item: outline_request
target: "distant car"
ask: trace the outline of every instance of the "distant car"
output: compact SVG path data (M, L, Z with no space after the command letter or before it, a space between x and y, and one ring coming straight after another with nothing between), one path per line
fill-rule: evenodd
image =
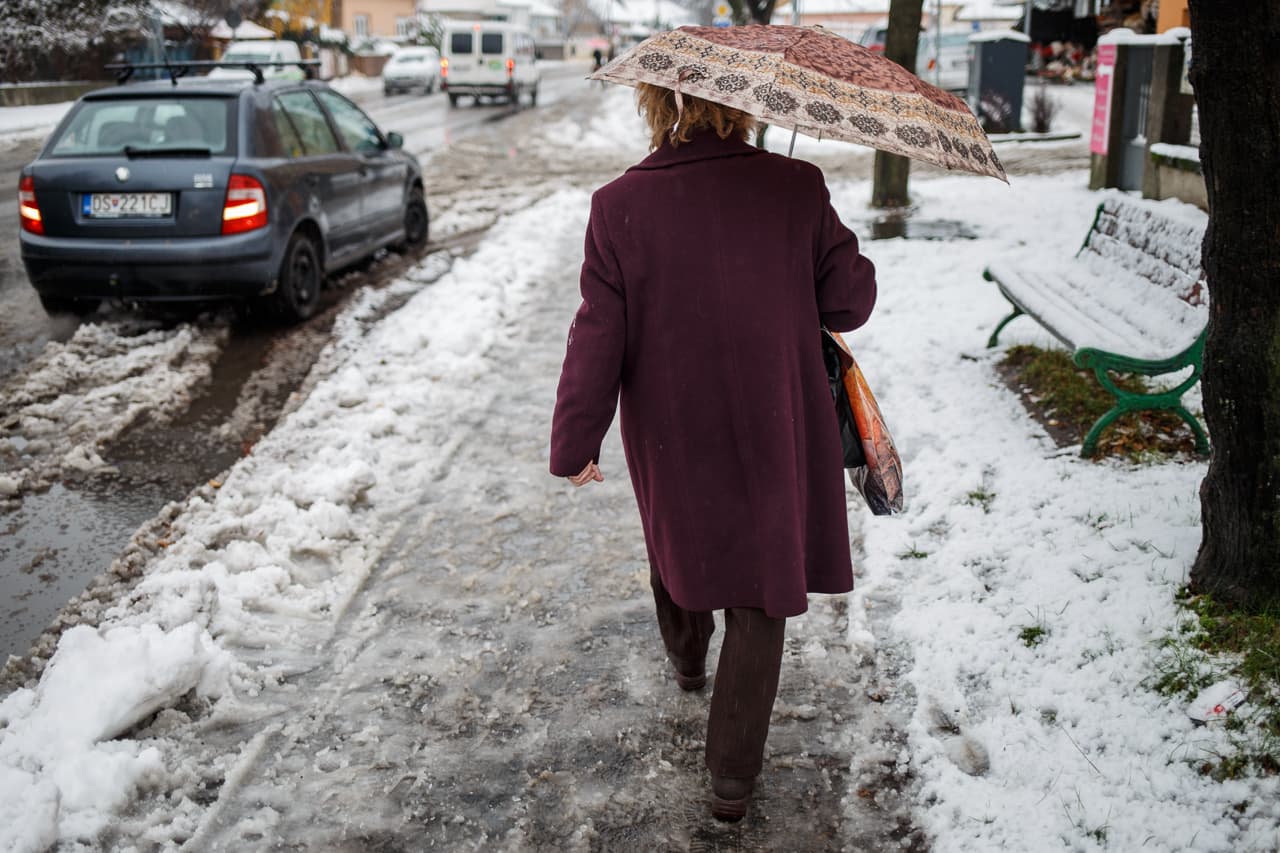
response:
M917 48L916 75L925 81L950 91L964 91L968 88L969 40L972 30L961 28L944 28L940 34L931 27L924 27L920 33ZM857 43L879 54L884 51L888 27L885 22L868 26Z
M297 63L302 58L297 43L290 41L264 40L231 42L219 60L224 63L285 63L287 64L262 68L265 78L303 79L304 75L300 67L286 63ZM209 73L209 77L231 79L254 79L254 73L247 68L226 66L212 69Z
M970 56L969 39L973 32L969 29L942 29L940 33L931 28L921 32L917 53L917 77L948 91L964 91L968 89Z
M532 34L528 29L516 24L488 21L450 21L445 24L441 38L441 89L447 93L451 106L457 106L460 96L472 96L477 104L483 98L495 98L517 105L521 96L527 95L531 105L536 104L541 75L537 62L537 52Z
M406 47L398 50L392 55L384 67L382 73L384 95L391 95L402 91L407 92L419 87L427 95L434 93L440 78L440 53L433 47Z
M22 169L19 187L20 251L29 278L47 311L92 312L103 299L174 301L222 299L258 300L287 320L303 320L315 312L325 275L391 245L418 247L427 242L428 220L421 169L415 157L403 150L400 134L382 132L357 106L319 81L244 81L202 77L119 85L86 94L71 108L34 161Z

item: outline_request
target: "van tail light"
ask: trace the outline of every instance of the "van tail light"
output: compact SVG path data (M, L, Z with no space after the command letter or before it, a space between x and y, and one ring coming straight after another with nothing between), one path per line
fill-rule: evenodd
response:
M261 182L250 176L234 174L229 178L222 218L222 235L242 233L260 228L268 225L268 216L265 189Z
M20 179L18 195L20 223L23 229L33 234L44 235L43 219L37 202L34 190L34 178L28 174Z
M515 64L514 59L508 58L506 61L506 70L509 78L514 75L514 70Z
M937 66L937 61L935 58L931 58L928 62L928 70L933 71Z
M448 74L449 66L449 58L443 58L440 60L441 74L441 78L447 78Z

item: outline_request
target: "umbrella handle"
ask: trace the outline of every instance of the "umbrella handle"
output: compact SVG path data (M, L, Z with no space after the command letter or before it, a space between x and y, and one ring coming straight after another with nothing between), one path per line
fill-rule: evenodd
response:
M690 69L686 68L679 71L673 88L677 111L677 118L669 133L672 139L674 139L683 115L683 100L680 86L689 70Z

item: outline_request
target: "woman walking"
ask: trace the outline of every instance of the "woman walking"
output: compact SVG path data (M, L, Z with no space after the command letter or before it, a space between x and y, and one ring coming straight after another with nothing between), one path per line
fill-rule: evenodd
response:
M679 687L696 691L706 684L706 655L714 627L712 611L724 610L725 637L716 669L706 739L706 763L711 775L713 816L726 821L742 818L760 770L782 658L785 618L806 612L808 593L844 593L852 587L841 446L821 352L819 326L845 332L864 324L876 299L874 269L834 211L821 172L810 164L765 152L746 143L755 120L735 109L642 83L637 96L651 133L652 154L593 195L580 284L583 300L570 329L553 422L550 471L578 486L601 480L600 447L620 401L622 438L646 540L659 629Z

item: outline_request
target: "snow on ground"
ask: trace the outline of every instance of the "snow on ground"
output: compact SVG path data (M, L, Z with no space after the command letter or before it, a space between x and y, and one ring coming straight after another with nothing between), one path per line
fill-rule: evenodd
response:
M3 425L10 435L0 439L0 499L40 487L64 470L92 471L104 465L99 452L106 441L116 437L144 415L161 422L186 410L202 385L207 383L228 336L226 324L183 324L170 328L148 329L131 319L82 324L66 343L53 342L20 374L0 389L0 402L10 415Z
M919 217L964 221L977 240L864 242L881 280L881 301L869 325L849 338L895 432L907 475L908 510L898 519L872 519L851 499L851 518L866 540L848 636L861 649L905 643L913 659L904 684L918 697L898 767L917 783L915 816L939 851L1141 850L1260 851L1280 848L1280 793L1275 779L1216 783L1196 773L1195 757L1226 747L1222 730L1193 727L1183 709L1146 689L1159 639L1177 620L1172 593L1184 581L1198 542L1200 462L1091 463L1056 448L997 377L984 340L1008 308L980 274L985 263L1018 247L1038 246L1047 266L1074 253L1098 201L1080 171L999 181L966 177L912 178ZM521 323L521 307L539 278L571 276L577 258L561 256L565 228L581 228L587 194L569 189L501 220L475 253L364 336L339 330L331 374L219 486L202 489L178 516L168 548L129 596L101 613L101 628L68 631L35 689L17 691L0 703L0 850L41 850L53 840L92 842L134 797L179 789L192 770L174 766L176 744L162 735L132 738L130 728L155 711L181 720L180 703L210 702L209 727L270 712L253 704L307 665L303 651L325 644L337 621L374 618L351 604L402 518L470 436L465 428L444 437L432 425L484 414L493 394L484 351ZM613 97L585 133L566 123L554 129L556 143L589 151L613 141L644 154L627 93ZM830 174L833 202L852 225L868 220L869 185ZM183 827L149 827L154 844L189 835L203 820L201 806L185 800L174 809ZM476 498L503 487L505 470L474 470ZM902 601L885 634L867 610L890 598ZM1046 339L1025 317L1006 331L1008 341ZM516 720L538 712L511 697ZM809 643L802 654L817 659L825 650ZM551 337L537 345L560 349L563 339Z
M73 100L54 104L7 107L0 107L0 133L8 137L35 137L44 136L50 133L74 103Z
M380 76L366 76L362 74L354 73L342 77L338 77L326 81L329 86L354 101L359 102L373 97L382 95L382 80Z
M922 781L920 817L939 851L1012 850L1273 850L1280 846L1276 780L1216 783L1196 773L1197 759L1227 748L1223 730L1194 727L1182 707L1144 688L1158 654L1154 644L1178 622L1173 592L1185 581L1201 535L1197 491L1205 466L1197 461L1138 466L1112 461L1093 464L1059 451L994 375L984 341L1008 307L980 275L984 264L1021 243L1036 247L1046 267L1074 253L1087 229L1099 196L1086 190L1083 173L1016 179L1010 188L960 177L912 184L923 217L962 220L978 229L980 239L939 244L896 240L863 246L876 262L882 297L870 324L849 341L879 396L904 458L909 506L903 517L865 524L867 561L856 599L894 588L904 595L892 634L915 652L910 679L919 701L909 730L913 769ZM870 193L866 184L838 186L834 195L841 210L854 211ZM1005 340L1039 336L1025 317L1008 328ZM1204 215L1177 203L1160 205L1192 218Z

